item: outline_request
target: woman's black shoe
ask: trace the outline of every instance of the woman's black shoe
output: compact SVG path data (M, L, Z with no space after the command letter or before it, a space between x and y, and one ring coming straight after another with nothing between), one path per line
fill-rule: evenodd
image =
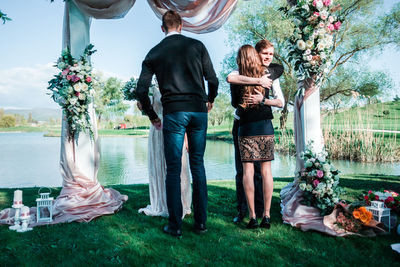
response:
M260 224L260 227L268 229L270 229L271 225L270 222L270 218L266 216L264 216Z
M248 229L254 229L259 227L257 220L255 218L251 218L248 223L246 227Z

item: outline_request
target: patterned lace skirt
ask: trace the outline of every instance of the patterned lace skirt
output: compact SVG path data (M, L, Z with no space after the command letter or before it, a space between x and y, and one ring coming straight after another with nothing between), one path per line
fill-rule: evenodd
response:
M242 163L243 162L266 161L270 161L274 159L274 131L273 126L271 120L264 120L260 121L252 122L240 125L238 130L239 146L240 154Z

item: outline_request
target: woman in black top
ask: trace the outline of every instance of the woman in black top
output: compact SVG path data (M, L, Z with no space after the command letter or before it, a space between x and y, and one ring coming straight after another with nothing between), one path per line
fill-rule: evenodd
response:
M267 228L270 226L269 215L273 186L273 181L271 169L271 162L274 158L274 130L271 121L273 118L271 106L282 106L281 101L276 99L272 100L268 99L269 95L269 90L260 86L250 85L242 85L234 92L235 96L234 98L239 100L237 114L240 118L239 123L239 129L238 133L240 154L244 172L243 177L243 183L248 204L250 220L247 226L249 228L254 228L258 227L254 207L254 162L259 161L261 165L261 173L263 181L264 201L264 215L260 226ZM238 50L237 62L239 69L239 74L250 77L262 77L265 73L265 69L262 65L257 51L251 45L244 45ZM248 96L263 95L262 101L257 104Z

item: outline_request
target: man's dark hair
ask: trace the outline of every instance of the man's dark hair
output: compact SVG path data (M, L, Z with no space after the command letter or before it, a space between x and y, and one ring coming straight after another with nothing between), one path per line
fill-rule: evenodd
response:
M168 10L170 11L165 12L162 18L162 24L163 28L167 31L171 29L177 28L182 24L182 20L180 15L175 11Z

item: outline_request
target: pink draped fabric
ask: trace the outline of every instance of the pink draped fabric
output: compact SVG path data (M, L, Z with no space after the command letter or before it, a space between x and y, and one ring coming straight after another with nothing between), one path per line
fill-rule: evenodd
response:
M115 19L124 17L133 6L136 0L73 0L74 2L81 11L83 13L88 16L98 19Z
M183 30L195 33L206 33L214 31L221 27L229 17L234 10L237 4L237 0L148 0L149 4L157 16L161 19L162 15L168 10L175 10L181 15L183 22Z
M183 30L195 33L206 33L214 31L221 27L229 17L236 7L238 0L147 0L150 6L158 18L161 18L164 13L168 10L175 10L182 16L183 24ZM136 0L72 0L84 15L99 19L112 19L124 17L134 5Z

